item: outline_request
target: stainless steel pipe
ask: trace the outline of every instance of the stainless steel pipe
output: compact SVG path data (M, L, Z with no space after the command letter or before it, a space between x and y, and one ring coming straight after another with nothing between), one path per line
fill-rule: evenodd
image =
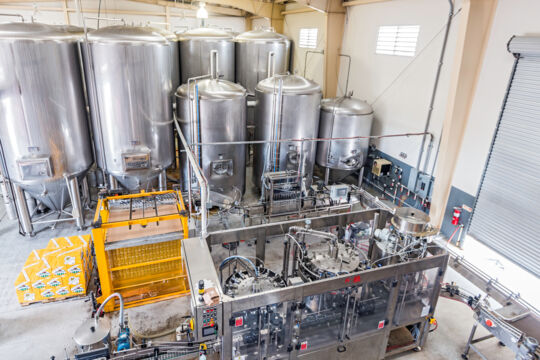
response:
M7 216L9 220L15 220L17 217L16 209L15 208L14 201L10 195L8 191L8 189L10 186L9 182L6 178L1 175L0 176L0 188L2 193L4 206L5 207Z
M34 231L29 211L27 205L25 195L23 189L17 184L13 184L13 187L15 195L15 199L17 207L19 214L19 219L24 235L35 236Z
M76 222L78 230L82 230L85 226L84 221L84 214L81 202L80 195L79 186L77 177L72 177L74 178L68 179L68 184L69 194L71 198L72 208L72 215Z
M223 145L238 144L236 145L257 144L277 143L294 142L302 142L306 141L313 142L344 141L359 139L376 139L396 137L422 136L427 134L431 136L431 132L420 132L418 133L405 133L385 135L363 136L346 137L330 138L314 138L292 139L261 140L242 141L222 142L191 143L192 146L204 146Z
M205 240L207 235L208 218L207 209L208 198L209 194L208 181L204 176L202 171L195 159L194 155L185 138L181 130L178 120L174 114L174 122L180 139L185 150L192 169L199 184L201 197L201 240Z

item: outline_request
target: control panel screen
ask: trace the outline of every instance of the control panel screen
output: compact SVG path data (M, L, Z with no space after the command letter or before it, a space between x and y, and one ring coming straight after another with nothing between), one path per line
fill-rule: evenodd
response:
M215 334L215 329L212 325L211 327L206 327L202 329L202 337L211 336Z

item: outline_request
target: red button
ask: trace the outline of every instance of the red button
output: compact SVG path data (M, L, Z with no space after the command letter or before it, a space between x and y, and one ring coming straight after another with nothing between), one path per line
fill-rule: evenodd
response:
M238 317L236 318L235 319L235 327L243 326L243 317Z
M301 343L300 350L306 350L307 348L307 341L305 341Z
M489 327L493 327L494 325L493 321L489 319L486 319L485 324Z
M356 283L361 281L361 279L360 275L358 275L354 277L353 282Z

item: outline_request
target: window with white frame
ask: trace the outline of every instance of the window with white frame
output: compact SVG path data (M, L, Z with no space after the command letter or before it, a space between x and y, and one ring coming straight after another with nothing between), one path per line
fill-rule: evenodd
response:
M314 49L317 47L318 33L318 28L302 28L301 30L300 28L299 41L299 47L302 48Z
M394 55L401 56L413 56L415 55L420 26L418 25L397 25L395 26L380 26L379 29L376 48L376 54Z

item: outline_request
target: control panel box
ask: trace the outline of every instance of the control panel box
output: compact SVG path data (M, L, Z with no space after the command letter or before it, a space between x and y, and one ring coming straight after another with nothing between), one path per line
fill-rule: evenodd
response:
M382 158L378 158L373 161L372 172L375 176L380 176L389 174L392 168L392 164L393 163L388 160Z
M330 191L330 198L335 202L339 203L346 202L348 197L349 191L349 186L345 184L335 184L337 185L332 185L328 186L328 187Z
M195 316L194 323L194 328L193 330L197 341L206 341L215 339L219 336L222 314L221 307L221 303L211 306L205 306L203 302L199 302L193 312Z
M223 296L221 292L219 278L213 264L212 258L208 250L208 245L197 238L190 238L182 241L182 256L187 269L188 280L191 288L191 308L193 317L192 330L196 341L207 341L216 339L223 334L222 323L222 300Z

